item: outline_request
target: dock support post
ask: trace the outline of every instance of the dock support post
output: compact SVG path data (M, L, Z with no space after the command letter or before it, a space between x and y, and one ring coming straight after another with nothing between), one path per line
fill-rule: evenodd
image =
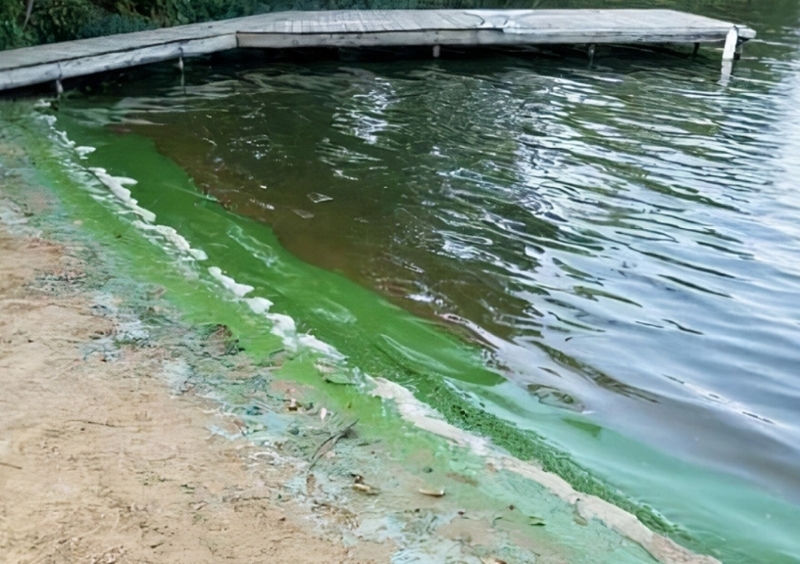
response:
M180 54L177 65L180 71L181 75L181 86L185 88L184 60L183 51L183 46L180 49Z
M739 45L739 36L737 27L733 26L727 34L723 51L722 60L722 66L721 77L719 84L724 87L729 83L732 74L733 66L733 61L738 57L736 52Z
M591 43L588 47L588 52L589 62L590 68L593 64L594 58L596 50L596 45Z
M63 85L61 81L63 77L63 71L61 67L61 63L60 60L57 64L58 68L58 77L55 81L55 88L57 99L61 100L60 99L64 91Z
M722 62L721 76L718 82L719 85L725 87L729 84L732 75L733 65L733 61L727 60Z
M698 42L694 43L694 50L693 48L692 58L694 58L698 55L700 46L700 44L701 43Z
M736 57L736 53L739 41L738 27L733 26L726 36L725 44L722 57L723 61L733 61Z
M434 45L432 50L433 58L439 58L441 53L441 49L440 45Z

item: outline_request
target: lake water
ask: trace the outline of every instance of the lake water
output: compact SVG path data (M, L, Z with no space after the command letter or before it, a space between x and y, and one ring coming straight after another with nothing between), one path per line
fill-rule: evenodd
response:
M532 433L626 498L650 507L677 527L672 535L731 562L800 562L800 420L800 193L800 8L796 2L659 2L657 3L748 24L759 32L727 83L720 81L720 51L704 47L697 59L682 53L600 47L591 68L582 52L447 52L437 61L408 52L357 53L189 63L184 87L172 68L150 69L99 94L76 94L62 105L62 121L77 140L99 147L91 162L123 175L136 168L134 152L126 152L123 140L134 135L150 139L157 151L185 169L199 188L230 212L270 227L282 248L303 262L334 273L335 277L265 274L263 255L233 252L248 246L247 232L202 225L191 209L170 204L169 187L133 190L137 198L195 244L226 258L228 275L265 290L270 300L318 337L337 346L362 370L394 377L445 413L452 393L508 428ZM441 345L404 328L409 318L394 308L372 310L364 297L343 297L342 284L354 284L379 295L450 340ZM653 7L644 2L539 2L537 7ZM481 366L459 364L452 335ZM429 382L432 371L444 375L449 395Z

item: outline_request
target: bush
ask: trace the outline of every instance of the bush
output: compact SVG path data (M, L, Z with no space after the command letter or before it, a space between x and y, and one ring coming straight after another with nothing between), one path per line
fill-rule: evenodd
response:
M86 38L132 32L155 28L156 26L153 22L143 17L117 14L106 14L82 25L76 32L75 38Z
M25 11L25 4L21 1L16 3L6 1L0 3L0 49L7 49L22 46L32 43L34 39L23 27Z
M104 15L104 11L100 8L87 0L36 0L29 24L36 35L39 43L48 43L78 38L78 30L88 22L96 21Z

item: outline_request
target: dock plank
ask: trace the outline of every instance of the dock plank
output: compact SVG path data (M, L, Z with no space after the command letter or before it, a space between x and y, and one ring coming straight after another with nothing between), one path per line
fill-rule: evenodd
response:
M722 42L732 27L732 23L672 10L659 9L509 10L358 10L272 13L208 23L195 24L4 51L0 52L0 90L7 89L187 56L207 54L237 48L357 47L432 45L506 45L630 43L695 43ZM744 41L754 38L755 32L745 26L738 26L739 39Z

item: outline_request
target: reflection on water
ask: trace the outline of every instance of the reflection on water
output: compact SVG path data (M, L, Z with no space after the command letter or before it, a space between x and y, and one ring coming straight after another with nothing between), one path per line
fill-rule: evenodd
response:
M730 10L758 30L763 42L751 45L728 86L718 85L717 54L709 49L698 59L628 50L601 49L591 70L575 55L466 57L432 61L371 62L350 54L335 62L248 64L196 69L185 90L167 87L157 96L128 87L130 96L117 104L131 127L154 138L160 150L187 168L200 186L231 209L270 224L286 248L307 261L337 272L487 347L493 364L530 399L583 414L585 420L642 440L672 455L745 478L771 492L800 502L800 435L795 414L800 403L800 228L797 224L800 202L793 180L800 176L800 71L796 5L776 3L768 14L751 13L747 3L661 2L714 15Z

